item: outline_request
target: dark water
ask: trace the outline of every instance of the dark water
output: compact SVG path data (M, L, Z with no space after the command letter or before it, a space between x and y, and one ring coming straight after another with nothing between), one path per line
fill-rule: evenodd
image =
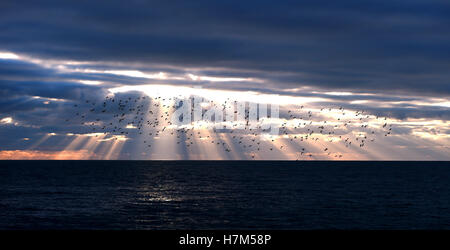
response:
M450 164L446 162L185 162L93 161L0 161L0 229L445 229L450 229Z

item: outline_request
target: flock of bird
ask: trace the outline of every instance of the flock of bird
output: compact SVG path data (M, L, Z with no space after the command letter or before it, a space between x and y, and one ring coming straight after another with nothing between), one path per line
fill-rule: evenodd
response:
M106 96L104 100L100 102L85 100L72 106L76 109L74 116L65 122L75 122L88 127L92 133L109 135L117 140L118 135L128 137L133 128L141 138L148 151L156 143L155 138L164 135L176 136L176 143L190 147L197 143L209 143L229 154L233 151L245 152L249 159L254 159L260 154L287 150L288 147L292 147L297 160L314 157L312 156L318 153L308 149L308 143L313 143L321 148L321 154L333 158L343 158L342 152L332 152L332 148L326 145L331 142L341 142L347 147L355 146L361 148L374 141L377 133L381 130L385 137L392 133L392 126L387 124L387 118L370 115L363 111L347 111L342 107L307 110L302 104L288 110L280 112L280 122L277 136L270 134L269 129L262 124L252 125L250 119L249 110L245 109L244 121L236 121L229 127L218 128L214 126L207 128L187 125L174 124L171 116L184 100L175 96L171 98L146 96L128 97ZM237 113L235 106L237 101L228 100L218 103L209 100L202 109L203 114L209 109L218 109L224 112L232 112ZM333 120L315 121L332 112L338 116ZM231 141L218 138L216 134L226 134ZM369 121L376 120L380 127L370 126ZM191 112L195 111L192 105Z

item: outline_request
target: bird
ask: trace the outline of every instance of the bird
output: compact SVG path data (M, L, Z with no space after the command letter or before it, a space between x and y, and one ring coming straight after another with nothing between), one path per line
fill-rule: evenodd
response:
M392 132L392 125L387 123L387 117L382 118L378 116L372 115L363 110L354 112L354 117L347 115L348 111L341 106L335 108L331 107L308 108L301 103L295 108L286 109L288 115L280 125L278 134L267 139L269 129L259 126L251 126L250 110L245 107L243 121L233 121L232 126L228 127L224 125L220 129L215 127L209 131L216 136L202 135L203 128L197 128L192 121L190 127L179 126L172 123L172 115L177 107L174 103L176 97L150 96L141 95L133 97L107 96L102 100L88 100L78 101L72 105L75 115L69 119L64 119L67 123L78 121L81 126L90 128L92 132L100 131L105 135L117 138L118 135L143 137L143 140L138 140L149 148L154 144L158 143L155 138L161 136L165 138L173 136L177 145L183 144L188 147L209 141L212 147L217 147L225 153L230 153L234 150L249 152L250 159L255 159L257 155L264 156L265 152L273 151L276 144L283 151L291 149L295 152L299 152L296 159L300 157L310 157L319 153L309 152L304 146L310 144L327 145L324 149L328 156L336 158L343 158L343 153L330 146L340 142L347 148L351 147L353 140L358 142L359 147L365 147L367 143L376 141L377 131L382 132L384 136L390 136ZM232 109L237 102L228 98L223 103L208 99L209 106L202 108L202 113L212 109L218 109L225 113ZM327 112L337 112L338 116L333 120L318 120L327 115ZM370 124L371 120L375 122L381 118L384 122L380 125ZM230 141L224 141L225 135L230 135ZM361 133L354 133L358 127ZM232 114L237 114L238 110L234 110ZM224 117L220 122L227 122ZM348 136L343 136L346 130ZM284 140L291 142L286 144Z

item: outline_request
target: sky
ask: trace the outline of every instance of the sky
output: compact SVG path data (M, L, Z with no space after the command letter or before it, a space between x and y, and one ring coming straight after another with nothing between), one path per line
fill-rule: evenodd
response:
M205 160L212 159L249 160L450 160L450 2L445 0L392 0L236 1L232 0L222 1L12 1L0 1L0 159L143 159ZM264 121L282 129L276 136L257 129L241 128L232 123L231 128L215 130L207 121L178 125L169 123L176 108L176 99L184 103L192 98L203 98L201 105L203 111L220 107L231 108L233 101L279 106L279 116Z

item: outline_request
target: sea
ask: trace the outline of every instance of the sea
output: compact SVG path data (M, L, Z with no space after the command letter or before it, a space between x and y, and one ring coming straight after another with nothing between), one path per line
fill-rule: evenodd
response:
M0 161L0 229L23 229L28 230L41 229L105 229L109 230L196 229L202 230L215 229L239 230L246 229L307 229L450 229L450 162L352 161L258 161Z

